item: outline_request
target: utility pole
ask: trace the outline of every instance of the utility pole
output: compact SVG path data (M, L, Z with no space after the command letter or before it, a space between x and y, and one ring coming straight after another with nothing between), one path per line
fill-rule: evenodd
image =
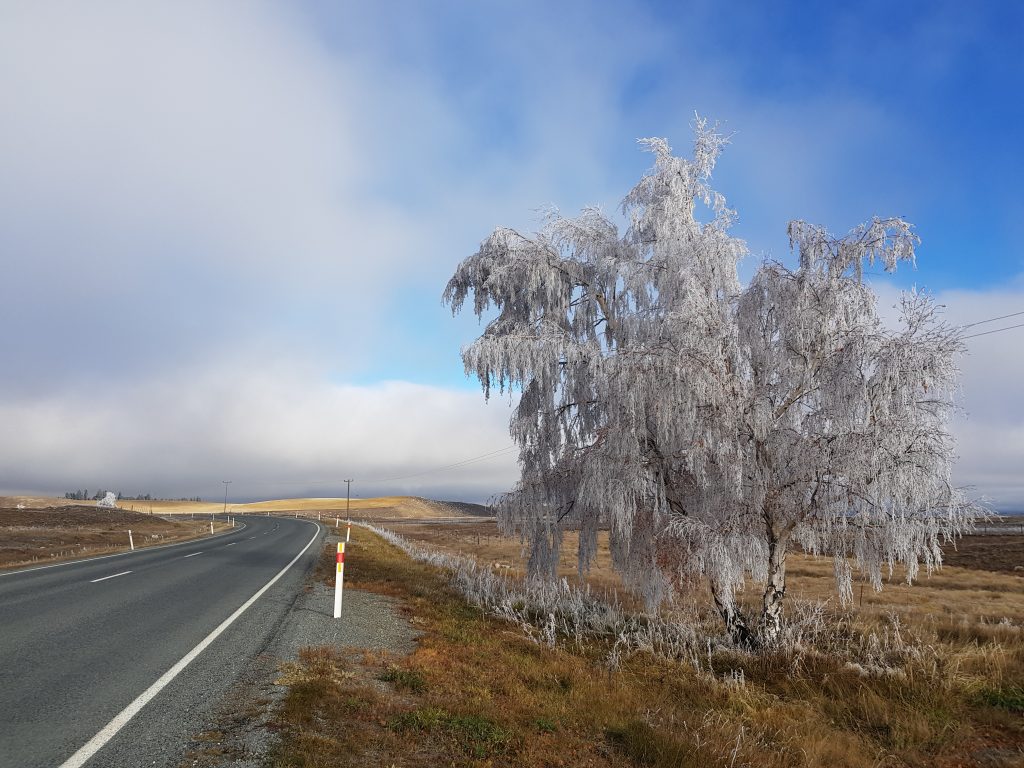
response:
M226 517L226 507L227 501L228 485L234 481L221 481L224 485L224 513Z
M351 519L350 512L350 488L352 479L346 479L345 481L347 486L346 509L347 517L349 521Z

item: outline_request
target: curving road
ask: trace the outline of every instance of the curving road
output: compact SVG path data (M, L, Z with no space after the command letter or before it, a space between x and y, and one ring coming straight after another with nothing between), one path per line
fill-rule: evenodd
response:
M321 528L309 521L251 516L238 519L245 525L220 536L178 545L0 575L0 767L175 765L189 739L202 729L209 703L229 688L248 663L266 645L293 602L305 574L320 550Z

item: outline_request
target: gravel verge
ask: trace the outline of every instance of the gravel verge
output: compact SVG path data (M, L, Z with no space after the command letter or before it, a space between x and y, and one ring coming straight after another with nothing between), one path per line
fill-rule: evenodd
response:
M333 646L339 649L368 650L401 657L412 653L419 634L401 614L399 600L351 588L345 588L341 620L333 619L334 590L314 580L311 570L304 587L275 634L221 702L213 707L210 728L195 736L182 766L201 768L228 766L235 768L264 768L276 741L275 712L288 687L279 683L281 664L297 660L300 649L310 646ZM340 538L332 534L326 537L326 546L333 549Z

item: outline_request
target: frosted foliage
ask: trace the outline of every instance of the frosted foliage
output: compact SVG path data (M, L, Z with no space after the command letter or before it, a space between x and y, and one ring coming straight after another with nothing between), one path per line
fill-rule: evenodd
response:
M793 543L835 558L839 595L850 599L852 573L847 556L880 587L883 572L903 563L909 578L941 562L940 544L964 533L978 513L949 480L954 448L948 429L961 342L925 295L905 295L899 331L881 325L872 291L861 279L865 262L893 271L900 261L913 261L917 238L901 219L875 219L839 238L800 220L788 225L796 267L766 261L745 287L736 272L747 246L728 232L736 215L708 182L726 139L698 118L693 159L678 158L660 138L640 142L655 158L654 166L624 199L625 232L596 208L569 219L552 210L533 237L500 227L456 270L443 295L457 312L470 296L477 316L496 308L497 315L463 354L466 369L478 377L487 396L494 390L522 393L509 428L520 449L521 481L498 501L500 526L529 544L532 571L554 576L564 530L580 530L579 567L585 570L595 554L597 530L609 529L613 563L651 605L666 599L696 576L709 577L723 617L734 617L734 592L748 577L767 583L762 620L768 636L777 633L785 587L785 554Z
M117 497L113 492L106 492L104 498L97 501L97 506L107 508L117 508L117 503L116 505Z

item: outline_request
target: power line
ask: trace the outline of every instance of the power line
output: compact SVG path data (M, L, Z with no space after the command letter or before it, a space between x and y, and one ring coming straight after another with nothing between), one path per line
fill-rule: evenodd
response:
M392 482L442 472L476 463L506 453L515 449L515 444L483 454L468 458L446 465L429 469L397 476L384 478L373 478L361 481L365 483L379 483ZM1024 315L1024 310L1017 312L973 322L958 327L965 329L996 321ZM310 487L320 485L334 485L338 480L307 481L296 480L292 481L285 480L276 483L303 485ZM1024 327L1024 323L960 337L965 340ZM348 483L352 481L342 481Z
M1024 327L1024 323L1006 327L983 332L961 337L964 340L978 337L1001 332Z
M975 322L960 326L960 327L965 329L971 327L1017 316L1024 315L1024 310L1016 312ZM1012 326L1016 328L1020 326Z

